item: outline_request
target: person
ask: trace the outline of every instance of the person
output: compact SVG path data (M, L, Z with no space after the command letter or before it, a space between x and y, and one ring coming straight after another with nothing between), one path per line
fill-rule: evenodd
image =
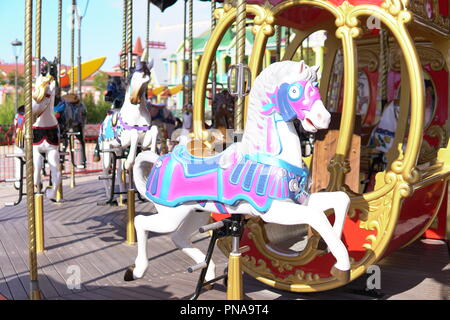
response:
M192 105L190 104L186 104L183 108L183 129L187 129L187 130L191 131L192 127Z

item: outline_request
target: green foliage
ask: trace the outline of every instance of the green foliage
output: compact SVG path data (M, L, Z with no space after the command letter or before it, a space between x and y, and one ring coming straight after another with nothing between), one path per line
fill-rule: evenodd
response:
M104 120L107 110L111 108L111 104L103 101L99 101L99 103L95 105L93 97L91 94L88 94L83 97L83 101L87 109L87 123L93 124L100 123ZM5 103L0 105L0 124L2 125L13 124L15 113L14 99L14 95L7 95ZM23 95L21 94L19 97L19 106L24 103Z
M103 121L106 115L107 110L111 109L111 104L104 101L99 101L98 104L95 104L94 101L92 94L86 94L83 99L83 103L85 104L87 111L87 123L93 124L100 123Z
M4 103L0 105L0 124L13 124L15 113L15 98L13 94L11 95L7 95L6 99ZM19 106L24 103L23 100L23 95L19 93Z
M106 90L109 77L106 73L102 72L100 72L96 74L93 80L93 85L97 91L103 92Z
M15 84L15 72L11 72L7 74L7 81L10 85L14 86ZM17 79L18 83L18 87L22 87L23 88L25 83L25 79L23 74L18 74L18 78Z

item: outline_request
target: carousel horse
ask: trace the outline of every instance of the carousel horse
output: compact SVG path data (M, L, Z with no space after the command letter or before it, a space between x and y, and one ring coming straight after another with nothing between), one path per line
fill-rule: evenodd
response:
M226 135L226 130L234 128L234 112L235 98L230 94L228 90L222 90L220 93L216 94L212 102L212 106L213 120L212 127L217 129L221 131L224 136Z
M81 164L76 167L86 168L86 151L84 135L84 130L87 120L87 111L85 105L80 100L78 96L74 94L68 94L61 97L60 102L54 108L60 129L62 142L61 151L65 152L69 144L70 146L70 133L78 133L76 136L80 143L81 147ZM70 160L74 163L74 158ZM71 146L72 149L75 146Z
M105 95L105 101L112 103L111 109L120 109L124 103L126 91L126 86L123 77L117 76L111 76L113 77L109 77L106 90L107 91Z
M309 67L302 62L285 61L275 63L264 69L256 79L250 93L247 119L242 141L233 144L220 154L207 158L193 157L184 146L177 146L172 153L160 156L150 151L139 153L134 166L134 179L137 190L155 205L158 213L149 216L139 215L134 219L138 243L138 251L134 266L129 267L124 276L125 281L142 278L148 266L147 237L149 231L159 233L173 233L172 241L198 264L205 260L205 256L198 248L193 248L190 240L200 226L207 224L211 211L226 214L241 214L259 217L265 222L286 225L308 224L320 234L336 261L330 272L340 281L348 282L350 274L350 262L348 252L340 237L351 200L345 192L332 192L308 193L308 169L302 165L301 145L292 122L296 118L300 120L304 129L309 132L328 128L331 116L322 103L317 85L317 66ZM205 281L215 277L214 263L208 266ZM335 220L332 225L324 211L334 208Z
M118 157L122 156L125 150L129 147L128 154L122 166L118 166L118 176L120 177L122 169L129 170L134 163L136 157L138 145L144 150L149 148L153 151L156 151L156 141L158 133L157 127L152 125L151 116L147 108L145 96L147 87L150 80L150 70L154 64L152 60L148 67L146 61L141 61L138 57L135 69L132 75L125 99L120 111L110 112L102 123L98 139L98 149L107 151L103 153L103 176L108 175L111 165L111 150ZM119 179L120 192L124 192L125 187L124 183Z
M41 191L41 173L45 156L50 167L51 171L51 177L52 187L47 188L46 195L49 199L55 200L57 187L61 182L61 172L59 160L59 131L58 122L53 112L53 109L57 84L54 77L50 73L49 63L43 58L40 74L36 81L35 88L33 92L33 98L34 102L32 108L33 118L37 119L33 122L33 151L34 173L34 182L38 191Z
M152 119L152 123L158 127L159 136L160 140L160 145L159 149L161 154L169 153L169 147L167 141L172 135L174 131L175 127L175 118L170 110L168 109L166 104L156 104L150 103L149 106Z

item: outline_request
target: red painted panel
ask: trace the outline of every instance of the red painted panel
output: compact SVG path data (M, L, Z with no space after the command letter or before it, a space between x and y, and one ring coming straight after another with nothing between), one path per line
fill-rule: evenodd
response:
M260 265L259 260L263 260L276 277L285 278L298 270L302 270L306 273L318 274L322 278L331 277L330 270L336 261L332 254L328 253L317 257L312 261L302 266L296 266L291 270L287 271L287 270L280 271L278 268L273 266L271 260L269 259L259 252L253 241L248 236L249 230L246 229L241 240L241 246L248 245L251 250L242 255L256 258L257 265ZM344 225L343 234L342 239L348 250L349 254L356 262L361 260L364 256L367 250L362 246L368 242L366 239L369 235L376 234L376 231L370 231L360 228L360 222L359 217L360 213L357 213L353 219L347 218ZM330 216L329 219L332 221L334 217Z
M430 227L424 234L424 237L430 239L435 239L444 240L446 237L446 232L447 214L448 204L447 206L448 196L448 185L446 185L446 189L443 200L436 219L437 219L437 227L435 228Z
M385 256L406 244L410 241L429 223L432 216L438 208L442 194L446 191L445 182L441 180L415 191L413 195L403 200L399 218L392 238L388 248L385 253Z

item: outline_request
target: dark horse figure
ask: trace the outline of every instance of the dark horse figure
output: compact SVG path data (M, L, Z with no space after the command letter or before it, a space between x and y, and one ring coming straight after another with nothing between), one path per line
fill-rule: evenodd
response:
M55 104L54 110L59 123L62 144L61 151L65 152L69 144L71 148L75 147L70 143L71 135L75 135L81 144L81 164L76 166L82 168L86 168L86 152L84 134L84 128L86 124L87 116L87 111L85 105L80 100L78 96L74 94L67 94L59 98L59 103ZM75 161L72 154L71 162L75 165Z
M216 129L220 130L224 137L226 137L226 129L234 129L234 112L235 98L230 94L228 90L224 89L219 93L216 94L212 102L212 127Z
M126 93L126 83L123 77L119 76L109 76L108 80L105 97L105 101L111 103L111 109L107 111L107 115L109 115L120 109L123 105ZM93 161L96 162L100 161L100 147L97 139L96 146L94 150L94 154Z
M107 85L107 91L105 95L105 101L112 103L111 109L119 109L122 107L125 97L126 89L126 85L124 80L123 77L117 76L111 76L113 77L109 77Z

